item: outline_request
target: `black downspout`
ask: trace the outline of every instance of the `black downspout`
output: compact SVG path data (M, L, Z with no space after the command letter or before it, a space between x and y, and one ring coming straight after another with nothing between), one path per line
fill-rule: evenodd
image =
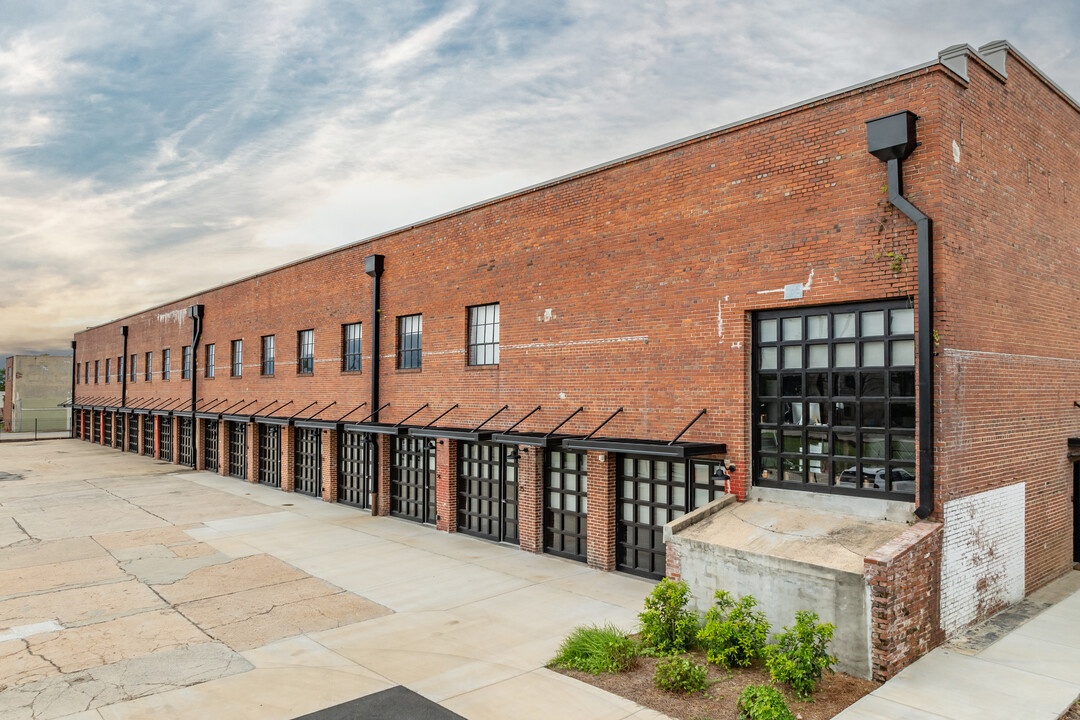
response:
M123 337L123 354L121 359L120 368L122 379L121 408L126 407L126 402L127 380L129 373L129 369L126 364L129 360L128 355L128 326L121 326L121 333Z
M197 379L198 375L197 368L198 346L201 336L204 307L201 303L189 307L188 314L194 320L190 356L191 390L191 422L192 442L194 447L194 437L196 417L195 417L197 398Z
M76 404L74 403L76 388L76 377L78 372L77 355L76 351L77 347L77 342L71 340L72 356L71 400L71 405ZM75 419L74 410L72 406L70 410L71 417L69 438L75 438Z
M378 422L379 396L380 340L380 327L381 307L380 292L381 288L380 281L384 263L384 256L375 254L365 258L365 272L373 278L372 323L371 336L372 358L370 372L370 407L376 408L370 419L371 422Z
M892 204L916 224L917 233L918 339L918 374L919 504L915 511L917 517L925 520L934 510L934 382L933 289L932 220L903 196L902 162L917 146L915 131L917 116L909 111L904 111L867 122L868 151L887 163L888 197Z

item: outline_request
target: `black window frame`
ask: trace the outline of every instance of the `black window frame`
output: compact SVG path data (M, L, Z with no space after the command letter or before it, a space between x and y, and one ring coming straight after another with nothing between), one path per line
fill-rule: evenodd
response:
M362 322L342 324L342 372L362 372ZM352 329L356 330L355 338L349 336Z
M111 358L105 358L105 373L104 377L105 379L105 383L108 384L111 382Z
M260 372L263 377L272 377L275 373L275 367L276 343L275 334L261 336L261 353Z
M398 316L398 326L397 369L402 370L422 370L423 334L423 317L421 313Z
M216 360L216 346L213 342L205 346L205 352L206 358L204 376L211 379L215 377L215 368L214 364Z
M137 357L137 353L130 353L130 382L135 383L137 380L138 374Z
M752 476L755 485L912 502L915 498L916 458L916 380L914 311L908 299L760 311L754 314L752 338ZM827 366L811 365L811 346L827 346ZM810 318L825 317L825 337L810 337ZM783 337L784 319L797 320L799 339ZM836 336L838 315L844 323L852 315L851 335ZM863 326L868 317L881 312L881 332ZM775 321L775 339L762 338L763 321ZM892 331L892 317L901 312L908 330ZM905 363L894 362L898 343L906 343ZM868 351L876 357L869 365L864 361ZM893 482L904 482L906 489L893 489ZM784 366L788 348L793 366ZM875 364L880 351L881 364Z
M467 365L471 367L498 366L500 362L500 323L501 315L499 302L469 306L467 316L468 320L467 337ZM487 315L481 316L481 311L493 310L494 321Z
M242 377L243 359L243 339L236 339L231 341L231 356L230 365L232 377Z
M313 375L315 358L314 349L314 329L297 331L297 373L301 375Z
M100 370L100 361L95 359L94 364L94 384L99 384Z
M163 381L168 381L171 377L171 348L166 348L162 350L162 366L161 377Z
M152 371L153 363L153 352L148 350L145 354L145 382L152 382L153 369Z
M192 376L192 349L190 345L182 346L182 356L181 379L186 380L190 380Z

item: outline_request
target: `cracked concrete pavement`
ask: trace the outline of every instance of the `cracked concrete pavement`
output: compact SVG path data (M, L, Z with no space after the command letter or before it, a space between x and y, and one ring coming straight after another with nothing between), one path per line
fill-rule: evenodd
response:
M0 716L6 720L132 720L136 718L292 718L402 684L467 718L663 718L659 714L547 670L544 666L566 633L578 624L608 622L630 627L651 584L634 578L596 572L578 563L540 556L392 518L374 518L362 511L71 440L54 440L0 446L0 583Z

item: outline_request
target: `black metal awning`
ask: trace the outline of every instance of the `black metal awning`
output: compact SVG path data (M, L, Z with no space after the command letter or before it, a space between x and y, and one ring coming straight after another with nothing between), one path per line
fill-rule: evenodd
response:
M505 432L493 434L491 440L497 443L513 445L520 445L549 448L561 445L565 439L582 437L578 435L555 434L536 432Z
M231 422L246 423L250 422L253 416L244 414L222 414L220 418Z
M585 439L568 439L561 442L564 448L576 450L591 450L631 454L650 455L661 457L684 458L715 454L726 454L726 443L682 442L671 443L659 440L619 438L597 438Z
M253 421L259 424L281 426L289 426L291 423L291 417L259 416L250 416Z
M102 411L106 408L105 407L100 405L96 405L91 407L92 410L97 412Z
M148 408L136 408L132 410L133 413L143 415L147 415L152 411Z
M221 413L211 412L196 412L194 417L201 419L218 421L221 417Z
M153 409L149 411L151 415L158 416L171 416L174 411L167 409L156 410L158 409Z
M344 430L348 432L356 432L371 433L387 435L404 435L413 426L407 426L389 423L369 422L364 423L352 423L344 425Z
M472 441L485 441L490 439L495 431L493 430L475 430L466 428L454 427L419 427L410 429L408 435L416 437L439 438L445 438Z
M335 429L341 424L336 421L330 420L298 419L293 422L293 425L298 428L321 429Z
M123 414L130 414L134 412L134 408L123 407L117 409L117 412Z

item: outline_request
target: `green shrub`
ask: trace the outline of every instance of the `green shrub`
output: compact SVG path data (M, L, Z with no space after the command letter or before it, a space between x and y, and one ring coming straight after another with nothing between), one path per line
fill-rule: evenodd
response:
M745 688L738 698L737 707L739 714L739 720L795 720L794 716L789 709L781 693L772 687L761 685L752 685Z
M654 679L656 686L663 690L671 692L694 693L703 691L707 688L706 672L706 666L695 663L688 659L676 656L672 656L661 660L657 664Z
M753 596L745 596L736 601L730 593L718 589L715 594L715 605L706 612L705 625L697 633L697 638L707 651L708 660L726 668L737 667L748 667L753 661L761 656L769 635L769 624L764 614L753 609L757 602Z
M698 627L697 615L686 607L691 597L688 585L682 581L672 581L664 577L645 600L644 611L638 615L641 625L640 635L642 643L648 648L660 654L674 654L684 652L692 647Z
M835 626L829 623L820 623L816 613L800 610L797 614L794 628L784 628L784 632L775 638L775 644L765 648L766 665L773 681L789 684L798 697L805 699L814 691L825 670L831 671L837 659L827 653L827 648L833 637Z
M626 671L632 668L636 662L638 654L637 646L631 638L613 625L578 627L565 639L555 657L549 664L560 667L579 670L593 674L608 672L616 673Z

